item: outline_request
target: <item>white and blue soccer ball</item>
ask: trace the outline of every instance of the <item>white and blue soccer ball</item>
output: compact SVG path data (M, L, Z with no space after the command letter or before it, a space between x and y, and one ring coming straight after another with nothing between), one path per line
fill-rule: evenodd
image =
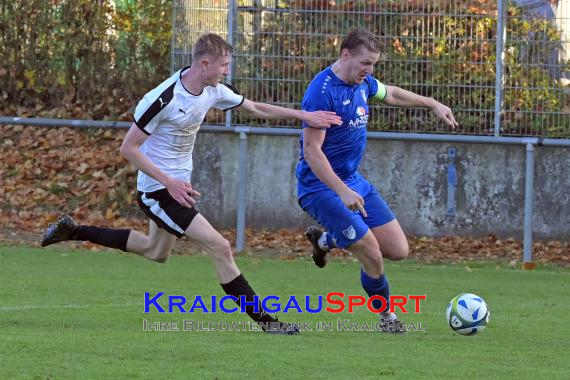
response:
M490 317L490 313L486 302L480 297L474 294L468 293L463 293L453 298L448 305L446 314L448 323L452 330L462 335L475 335L482 331L488 324Z

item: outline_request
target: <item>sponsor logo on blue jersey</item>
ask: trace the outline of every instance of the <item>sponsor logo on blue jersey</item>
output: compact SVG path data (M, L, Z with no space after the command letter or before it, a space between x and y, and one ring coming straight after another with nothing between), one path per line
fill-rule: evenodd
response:
M362 106L358 106L356 110L356 118L349 120L348 125L348 129L353 129L366 128L369 116L370 115L366 114L366 109Z

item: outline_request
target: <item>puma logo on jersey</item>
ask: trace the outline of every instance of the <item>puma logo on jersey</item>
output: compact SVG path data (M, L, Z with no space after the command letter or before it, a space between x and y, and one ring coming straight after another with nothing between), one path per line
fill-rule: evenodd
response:
M163 102L162 98L161 97L157 100L159 100L161 104L160 106L161 108L165 106L167 103Z
M186 113L183 109L179 108L179 112L181 112L186 115Z
M345 106L347 105L350 104L351 100L349 99L345 100L341 103Z

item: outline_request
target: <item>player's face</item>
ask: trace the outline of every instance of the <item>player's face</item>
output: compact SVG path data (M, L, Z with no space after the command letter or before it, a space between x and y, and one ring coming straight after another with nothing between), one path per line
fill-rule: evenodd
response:
M345 61L348 68L348 79L351 84L360 84L368 74L372 74L374 65L378 62L380 53L372 52L362 46L351 53L346 49L343 53L343 58Z
M229 74L229 71L231 59L231 55L223 55L225 56L209 57L208 62L206 66L206 70L203 72L202 77L204 84L215 87L219 83L221 82L223 78Z

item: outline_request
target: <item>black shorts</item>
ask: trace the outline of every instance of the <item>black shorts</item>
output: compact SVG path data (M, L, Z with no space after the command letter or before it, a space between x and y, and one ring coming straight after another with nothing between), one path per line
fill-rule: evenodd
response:
M181 238L194 218L198 213L194 207L188 208L181 205L170 195L167 189L163 189L152 192L145 193L138 191L137 197L138 203L143 212L160 227L179 238Z

